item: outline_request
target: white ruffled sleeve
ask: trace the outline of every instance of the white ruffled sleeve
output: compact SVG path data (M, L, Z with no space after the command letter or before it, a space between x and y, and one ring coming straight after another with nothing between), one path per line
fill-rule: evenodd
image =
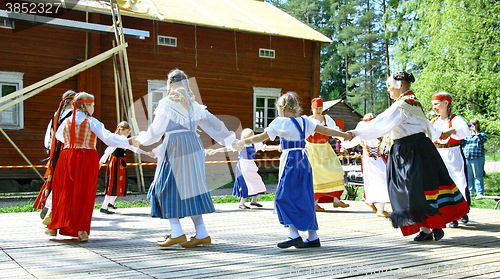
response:
M456 134L452 135L451 137L455 139L460 140L467 138L470 134L470 130L467 123L465 121L462 117L457 115L452 120L452 128L456 129Z
M377 138L383 136L387 134L396 127L404 122L406 116L402 110L397 105L397 103L395 103L382 113L375 118L370 121L361 121L354 130L350 131L355 135L358 136L362 139L368 140Z
M338 131L341 131L341 129L337 126L335 121L328 115L324 115L326 120L326 123L328 127L334 129Z
M266 132L272 142L273 141L275 140L277 136L279 136L281 131L282 131L284 124L285 121L286 123L287 118L281 117L276 117L264 130L264 132Z
M119 135L112 132L106 129L103 123L93 117L89 117L90 125L91 130L96 134L98 138L104 142L108 146L124 148L125 149L129 147L129 143L127 137L123 135Z
M102 164L106 163L106 162L109 157L116 149L116 147L110 147L110 146L106 148L104 153L100 159L100 164Z
M207 110L203 110L204 115L200 121L199 125L206 133L220 144L224 146L231 146L231 143L237 139L234 132L228 130L224 123L211 113Z
M148 127L147 131L140 131L136 139L138 141L143 145L147 146L157 142L162 138L170 121L165 114L156 114L153 122Z

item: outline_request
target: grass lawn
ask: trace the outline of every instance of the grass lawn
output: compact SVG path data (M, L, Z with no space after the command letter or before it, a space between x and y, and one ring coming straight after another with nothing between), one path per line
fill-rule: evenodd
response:
M500 196L500 173L487 173L485 177L485 195L490 196ZM19 206L8 206L0 207L0 213L29 212L39 211L32 207L34 201L31 201ZM150 207L150 201L148 200L122 201L118 200L115 205L119 208L144 207ZM486 199L476 200L473 196L471 207L474 208L486 208L493 209L496 203L496 201L492 199ZM238 203L239 199L231 195L213 197L213 203ZM274 193L269 193L259 196L259 201L270 201L274 200ZM359 201L363 199L364 187L357 187L357 194L355 200ZM95 209L99 209L102 205L100 203L96 203L94 207ZM346 194L342 197L345 198Z

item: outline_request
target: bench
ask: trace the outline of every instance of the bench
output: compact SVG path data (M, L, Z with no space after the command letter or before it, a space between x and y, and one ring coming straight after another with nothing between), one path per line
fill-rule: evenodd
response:
M495 205L494 209L497 209L500 203L500 196L481 196L484 198L494 199L496 201L496 205Z

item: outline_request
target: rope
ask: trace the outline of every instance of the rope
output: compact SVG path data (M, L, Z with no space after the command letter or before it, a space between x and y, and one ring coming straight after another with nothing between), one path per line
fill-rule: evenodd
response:
M0 169L4 169L23 168L47 168L47 165L20 165L18 166L0 166ZM156 161L155 163L127 163L127 166L155 166L157 165ZM226 160L222 161L206 161L205 163L209 164L216 163L234 163L239 161L237 160ZM273 158L269 159L254 159L254 161L278 161L281 159L277 158ZM338 158L348 158L360 157L363 155L352 155L348 156L338 156ZM107 164L102 164L102 166L107 166ZM28 163L30 163L29 160Z

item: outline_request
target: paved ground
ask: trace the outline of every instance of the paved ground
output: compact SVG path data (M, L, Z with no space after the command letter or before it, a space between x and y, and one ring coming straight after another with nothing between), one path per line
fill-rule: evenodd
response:
M307 249L280 249L275 245L286 238L288 230L279 224L273 210L273 202L263 202L263 209L239 210L236 204L216 204L216 213L203 215L213 241L211 246L186 249L180 247L160 248L153 243L169 233L168 221L149 217L150 208L135 208L117 209L118 214L108 215L94 211L89 243L82 243L67 237L50 237L42 233L44 229L37 212L0 214L0 278L221 278L409 278L500 278L500 210L486 209L471 209L469 225L453 229L445 229L446 236L439 242L415 243L411 237L403 237L398 230L392 228L386 218L376 217L363 202L350 202L350 208L334 209L332 205L323 205L329 211L317 213L322 247ZM189 237L195 233L192 222L187 218L180 221Z

